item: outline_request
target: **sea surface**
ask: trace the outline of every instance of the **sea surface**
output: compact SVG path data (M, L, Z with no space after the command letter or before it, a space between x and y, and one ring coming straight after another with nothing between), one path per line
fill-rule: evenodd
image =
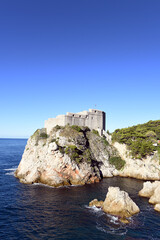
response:
M19 239L46 240L51 239L76 240L104 240L117 239L115 240L151 239L156 240L160 239L160 213L154 211L153 206L149 204L147 199L138 197L138 192L142 187L143 181L133 179L116 177L104 179L99 183L82 186L78 186L54 188L39 184L27 185L20 183L14 176L14 172L20 162L27 140L25 139L0 139L0 240L15 240ZM141 211L139 214L131 218L131 223L126 225L119 222L117 217L105 214L100 209L88 207L88 203L95 198L100 200L104 200L109 186L118 186L123 190L127 191L132 199L137 203Z

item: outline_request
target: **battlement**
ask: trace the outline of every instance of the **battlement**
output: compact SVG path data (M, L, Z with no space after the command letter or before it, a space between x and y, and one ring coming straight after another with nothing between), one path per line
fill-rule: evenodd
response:
M55 118L49 118L49 119L45 121L45 128L47 129L47 133L49 133L52 129L54 127L57 125L64 126L68 124L71 125L86 126L90 128L90 129L94 129L98 130L101 135L101 133L104 129L105 131L105 112L99 110L93 109L89 109L89 111L84 111L77 113L73 113L67 112L66 115L59 115Z

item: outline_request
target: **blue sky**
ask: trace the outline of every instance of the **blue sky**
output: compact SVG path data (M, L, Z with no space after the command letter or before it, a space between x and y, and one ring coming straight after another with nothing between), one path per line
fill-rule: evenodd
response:
M160 82L160 0L13 0L0 0L0 99L1 116L0 121L0 137L28 137L38 128L43 127L45 119L69 112L77 112L91 108L95 108L105 111L107 115L107 128L112 131L117 128L127 127L152 120L160 119L160 98L159 94Z

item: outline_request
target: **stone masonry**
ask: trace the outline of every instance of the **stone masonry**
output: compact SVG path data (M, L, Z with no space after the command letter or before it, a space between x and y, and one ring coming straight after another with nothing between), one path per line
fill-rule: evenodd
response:
M105 112L99 110L93 109L89 109L89 111L85 111L77 113L73 113L67 112L67 114L65 115L59 115L55 118L49 118L49 119L45 121L45 128L47 129L47 133L49 133L53 127L57 126L55 125L64 126L68 124L71 125L86 126L90 128L91 130L94 129L99 131L100 135L102 135L103 131L104 129L105 131Z

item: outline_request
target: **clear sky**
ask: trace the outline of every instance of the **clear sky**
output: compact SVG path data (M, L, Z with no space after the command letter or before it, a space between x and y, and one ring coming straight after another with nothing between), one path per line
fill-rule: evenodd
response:
M95 108L105 111L107 115L107 127L111 132L117 128L127 127L152 120L160 119L160 12L160 0L13 0L0 0L0 112L0 137L28 137L38 128L43 127L45 119L69 112L79 112L91 108Z

